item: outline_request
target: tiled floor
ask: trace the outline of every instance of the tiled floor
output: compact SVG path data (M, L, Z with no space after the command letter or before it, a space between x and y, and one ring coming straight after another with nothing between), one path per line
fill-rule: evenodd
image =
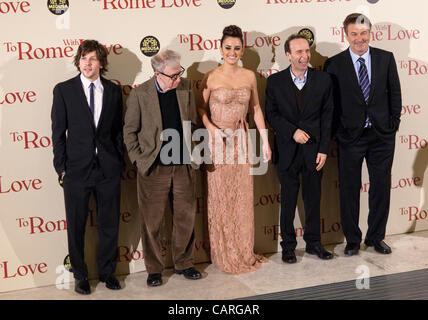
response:
M147 272L142 272L120 277L123 289L119 291L113 291L105 288L104 284L97 281L91 282L92 294L88 296L81 296L74 292L74 283L70 284L68 289L59 289L54 286L2 293L0 295L0 300L12 299L16 300L27 299L96 300L100 299L113 300L127 299L131 300L140 299L147 300L151 299L162 300L189 300L232 299L313 286L344 281L355 280L360 276L371 277L428 268L428 231L390 236L385 239L393 251L391 255L382 255L375 252L373 248L367 248L362 244L359 256L346 257L343 252L345 244L331 245L325 248L333 251L335 256L333 260L321 261L316 256L308 255L302 250L296 250L298 263L290 265L282 262L280 253L269 256L269 262L262 265L260 269L254 272L240 275L230 275L220 271L212 264L201 264L196 266L203 274L203 279L194 281L175 274L169 269L164 274L164 285L153 288L147 287L146 282Z

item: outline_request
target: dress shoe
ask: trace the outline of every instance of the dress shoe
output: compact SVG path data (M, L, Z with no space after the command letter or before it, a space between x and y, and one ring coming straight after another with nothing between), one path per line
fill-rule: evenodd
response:
M379 241L375 241L365 240L365 242L364 243L369 247L373 246L375 250L376 251L382 254L389 254L393 251L391 249L383 240Z
M87 279L84 279L80 280L76 279L75 282L75 292L76 292L83 295L87 295L91 293L89 282Z
M162 277L163 276L159 273L155 273L153 274L149 274L147 280L147 285L151 287L154 287L159 286L163 284Z
M179 274L183 274L185 278L189 279L194 280L200 279L202 277L201 273L192 267L182 270L180 270L174 269L174 273Z
M360 248L360 244L358 243L347 243L345 248L344 252L346 256L350 256L358 254Z
M333 258L333 254L324 249L323 246L319 245L315 246L312 246L306 247L306 252L310 254L317 255L320 259L324 260L328 260Z
M121 288L119 281L113 276L115 275L109 275L105 280L101 280L101 282L105 282L107 288L113 290L120 290Z
M296 256L294 250L290 250L292 249L288 250L283 250L282 253L282 261L286 263L296 263L297 261Z

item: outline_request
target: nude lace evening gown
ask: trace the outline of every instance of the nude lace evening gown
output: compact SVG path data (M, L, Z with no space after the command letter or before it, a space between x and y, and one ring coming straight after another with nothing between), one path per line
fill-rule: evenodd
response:
M251 93L251 89L247 87L232 89L220 87L211 91L209 102L211 121L221 129L231 129L228 133L235 132L233 140L222 139L215 142L223 145L223 165L215 156L215 145L214 150L213 165L208 166L207 175L208 193L207 198L208 222L212 262L222 270L229 273L236 274L252 271L260 268L260 263L268 260L264 257L254 253L254 213L253 190L253 178L250 174L251 165L248 161L248 157L238 162L238 154L236 150L232 161L230 156L226 157L226 143L234 144L235 150L250 147L246 142L248 133L248 124L246 120ZM241 137L238 138L240 131Z

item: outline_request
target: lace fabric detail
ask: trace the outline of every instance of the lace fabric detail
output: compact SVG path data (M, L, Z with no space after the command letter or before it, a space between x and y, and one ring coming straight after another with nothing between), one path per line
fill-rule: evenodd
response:
M221 164L214 162L207 174L208 193L207 200L209 233L210 237L211 261L222 270L229 273L238 274L252 271L260 268L260 262L266 262L267 258L254 253L254 221L253 178L250 174L250 162L238 164L235 152L235 161L231 164ZM235 130L239 128L243 129L247 137L248 125L245 119L248 111L251 89L247 87L232 89L220 87L211 91L210 100L210 108L212 120L219 128ZM236 136L234 143L238 148L238 140Z

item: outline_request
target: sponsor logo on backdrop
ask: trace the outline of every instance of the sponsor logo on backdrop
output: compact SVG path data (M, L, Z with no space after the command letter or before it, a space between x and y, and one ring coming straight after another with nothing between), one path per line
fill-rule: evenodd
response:
M411 104L409 105L403 105L402 107L401 116L407 116L420 115L422 111L422 106L419 104Z
M391 175L391 190L398 189L410 188L415 187L421 187L422 185L422 178L417 176L413 177L408 177L396 178ZM368 182L363 182L361 186L360 192L362 193L366 193L369 191L370 183ZM339 184L338 180L334 180L333 182L335 186L336 190L337 189L339 188Z
M9 194L13 193L24 192L38 191L42 189L42 180L38 178L23 179L19 180L15 180L11 181L11 179L3 178L5 177L0 176L0 194L5 194L9 193Z
M417 40L421 39L421 29L405 29L399 26L390 24L376 24L372 26L371 33L371 42L384 41L402 41ZM330 34L337 39L338 37L342 43L346 42L346 35L343 27L330 27Z
M7 279L27 277L27 276L32 277L36 276L38 274L43 274L47 273L48 269L47 263L43 262L33 263L18 265L9 264L9 261L0 262L0 278Z
M140 49L143 54L148 57L150 57L156 55L160 50L160 43L158 39L156 37L152 36L146 36L141 40L140 45Z
M80 39L63 39L63 45L53 47L41 48L34 45L28 42L4 42L5 49L7 53L17 54L18 60L40 60L49 59L72 58L77 50L78 45L84 40ZM121 55L123 47L119 44L107 44L103 46L105 47L108 55L113 54L117 55Z
M236 3L237 0L217 0L218 5L224 9L229 9L233 7Z
M411 135L403 135L399 136L399 142L405 146L410 150L426 149L424 148L426 148L428 144L428 140L427 139L414 134L409 134Z
M326 3L330 4L335 3L339 4L353 1L351 0L263 0L267 5L280 4L287 4L292 5L316 3Z
M427 75L428 73L428 64L414 60L399 60L398 63L398 68L404 71L410 76L420 76Z
M0 1L0 14L12 14L25 13L29 13L31 10L30 3L27 1Z
M29 103L33 103L37 101L37 96L35 92L33 91L17 91L13 92L8 92L4 94L0 95L0 105L8 105L24 103L28 102Z
M178 39L180 44L188 45L190 51L203 51L218 50L221 46L221 39L209 39L205 38L200 34L195 34L178 34ZM252 48L273 47L271 46L277 47L281 45L281 38L278 36L263 36L249 37L248 32L243 32L244 47L248 48Z
M305 36L308 41L310 46L312 46L315 40L314 38L314 34L310 29L306 28L299 30L298 34L301 35Z
M409 207L405 207L399 208L399 211L402 216L407 216L408 220L409 221L413 221L426 220L428 217L428 213L427 209L419 208L416 206L407 206Z
M103 4L102 10L132 10L143 9L166 8L189 8L200 7L202 4L202 0L99 0L96 2L102 2ZM90 1L94 3L94 0Z
M43 136L33 131L25 131L21 132L10 132L9 134L13 143L18 143L24 147L24 149L31 149L46 148L51 146L51 140L48 136Z
M63 264L65 270L69 272L73 272L72 269L72 267L70 257L68 254L64 259Z
M47 7L50 12L56 15L61 15L65 13L69 8L69 1L67 0L48 0L47 3Z

